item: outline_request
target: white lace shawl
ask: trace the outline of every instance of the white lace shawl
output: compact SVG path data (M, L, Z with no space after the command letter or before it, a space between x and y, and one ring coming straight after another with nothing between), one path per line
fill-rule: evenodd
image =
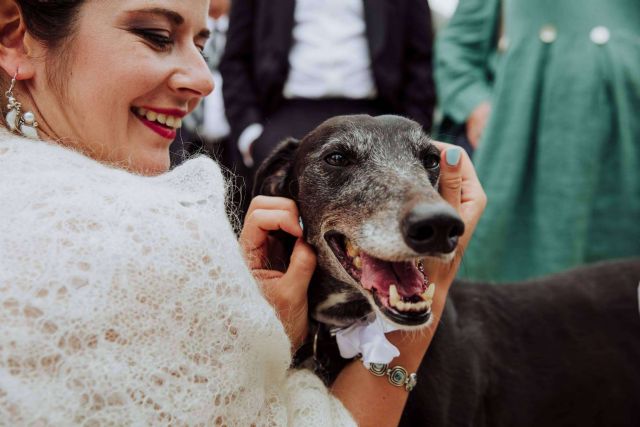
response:
M208 158L196 158L159 177L144 177L107 167L77 153L51 144L14 137L3 132L0 136L0 425L206 425L302 425L307 426L354 425L348 412L309 371L289 371L289 341L271 306L264 300L245 264L224 210L224 183L218 166Z

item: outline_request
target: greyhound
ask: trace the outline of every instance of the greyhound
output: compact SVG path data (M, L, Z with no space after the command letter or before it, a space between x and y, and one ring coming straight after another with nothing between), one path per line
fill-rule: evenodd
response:
M640 258L593 265L535 280L498 286L458 281L452 286L437 332L419 370L419 383L410 395L400 425L407 426L640 426L640 379L640 320L637 291L640 274ZM432 322L431 310L434 288L421 260L428 257L450 262L465 226L457 214L438 194L439 152L418 124L403 117L354 115L331 118L300 140L290 139L281 143L256 173L255 194L290 197L298 203L306 239L317 251L318 266L309 288L309 315L316 321L332 327L345 327L373 313L402 329L419 329Z

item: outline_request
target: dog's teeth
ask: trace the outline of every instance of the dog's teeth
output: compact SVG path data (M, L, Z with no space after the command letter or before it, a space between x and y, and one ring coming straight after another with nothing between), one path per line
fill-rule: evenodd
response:
M389 290L389 301L391 306L396 307L399 302L400 302L400 298L396 285L392 284L391 283Z
M360 257L358 256L357 256L353 258L353 265L359 270L363 269L362 268L362 261Z
M423 293L422 295L421 293L421 298L426 302L430 304L432 302L435 292L435 283L431 283Z
M406 312L421 312L430 310L434 293L435 285L431 286L431 284L421 296L424 301L414 302L404 301L400 295L396 284L392 283L389 287L389 305L399 311Z
M350 239L346 239L346 245L345 243L347 255L352 258L353 258L359 255L359 248L352 243Z
M399 295L396 284L391 284L389 288L389 305L393 307L399 311L406 312L420 312L425 311L430 309L431 305L431 301L409 302L403 301L402 297Z
M428 296L431 298L434 296L436 288L436 284L435 283L431 283L428 287L426 291Z

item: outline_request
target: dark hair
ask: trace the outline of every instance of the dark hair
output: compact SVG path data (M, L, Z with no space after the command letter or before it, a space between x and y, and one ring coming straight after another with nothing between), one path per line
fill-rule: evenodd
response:
M27 31L36 39L43 43L50 49L54 49L60 45L60 43L73 34L74 26L80 6L84 3L85 0L18 0L17 2L22 12Z

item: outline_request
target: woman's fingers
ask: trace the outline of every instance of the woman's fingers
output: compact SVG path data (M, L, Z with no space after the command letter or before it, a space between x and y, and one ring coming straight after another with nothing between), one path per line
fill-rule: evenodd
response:
M282 286L288 286L294 290L295 298L302 298L306 299L308 286L316 266L316 256L311 246L304 242L300 237L296 242L290 258L290 263L286 272L282 278Z
M298 216L290 211L280 210L256 209L247 216L243 230L244 237L249 239L245 241L249 243L253 242L254 244L248 247L253 248L259 246L263 242L270 231L282 230L296 237L302 236L302 229L299 223Z
M255 203L252 202L251 207L247 213L242 231L241 230L240 241L246 254L249 255L258 250L264 251L270 232L280 230L282 230L296 237L302 236L302 229L299 223L298 211L295 205L291 200L282 198L267 198L263 197Z
M461 166L461 174L462 178L461 191L461 204L460 211L464 221L468 230L461 238L461 246L466 247L486 206L487 198L485 193L478 178L475 170L469 158L465 157Z
M460 214L465 224L465 232L460 241L462 248L466 247L485 208L487 200L472 163L466 152L459 147L450 144L434 141L435 145L441 150L441 165L440 192L443 198L453 206Z
M263 292L268 301L274 306L291 340L293 350L297 349L303 342L308 332L307 293L308 287L316 265L316 257L313 249L300 238L296 242L290 260L289 267L285 273L273 274L267 278L272 271L261 271L263 280L260 281Z
M291 306L306 301L308 287L316 266L316 257L312 248L300 238L295 243L290 259L289 265L285 273L277 272L273 270L262 270L260 274L260 279L278 279L276 280L265 280L263 288L270 301L274 304Z
M255 196L250 203L247 213L247 217L253 210L262 209L271 209L288 210L293 212L297 217L298 213L297 207L294 201L290 199L281 197L263 196Z
M439 183L440 195L458 211L460 210L461 198L462 176L461 172L462 156L462 150L458 147L448 147L441 151L441 173Z

